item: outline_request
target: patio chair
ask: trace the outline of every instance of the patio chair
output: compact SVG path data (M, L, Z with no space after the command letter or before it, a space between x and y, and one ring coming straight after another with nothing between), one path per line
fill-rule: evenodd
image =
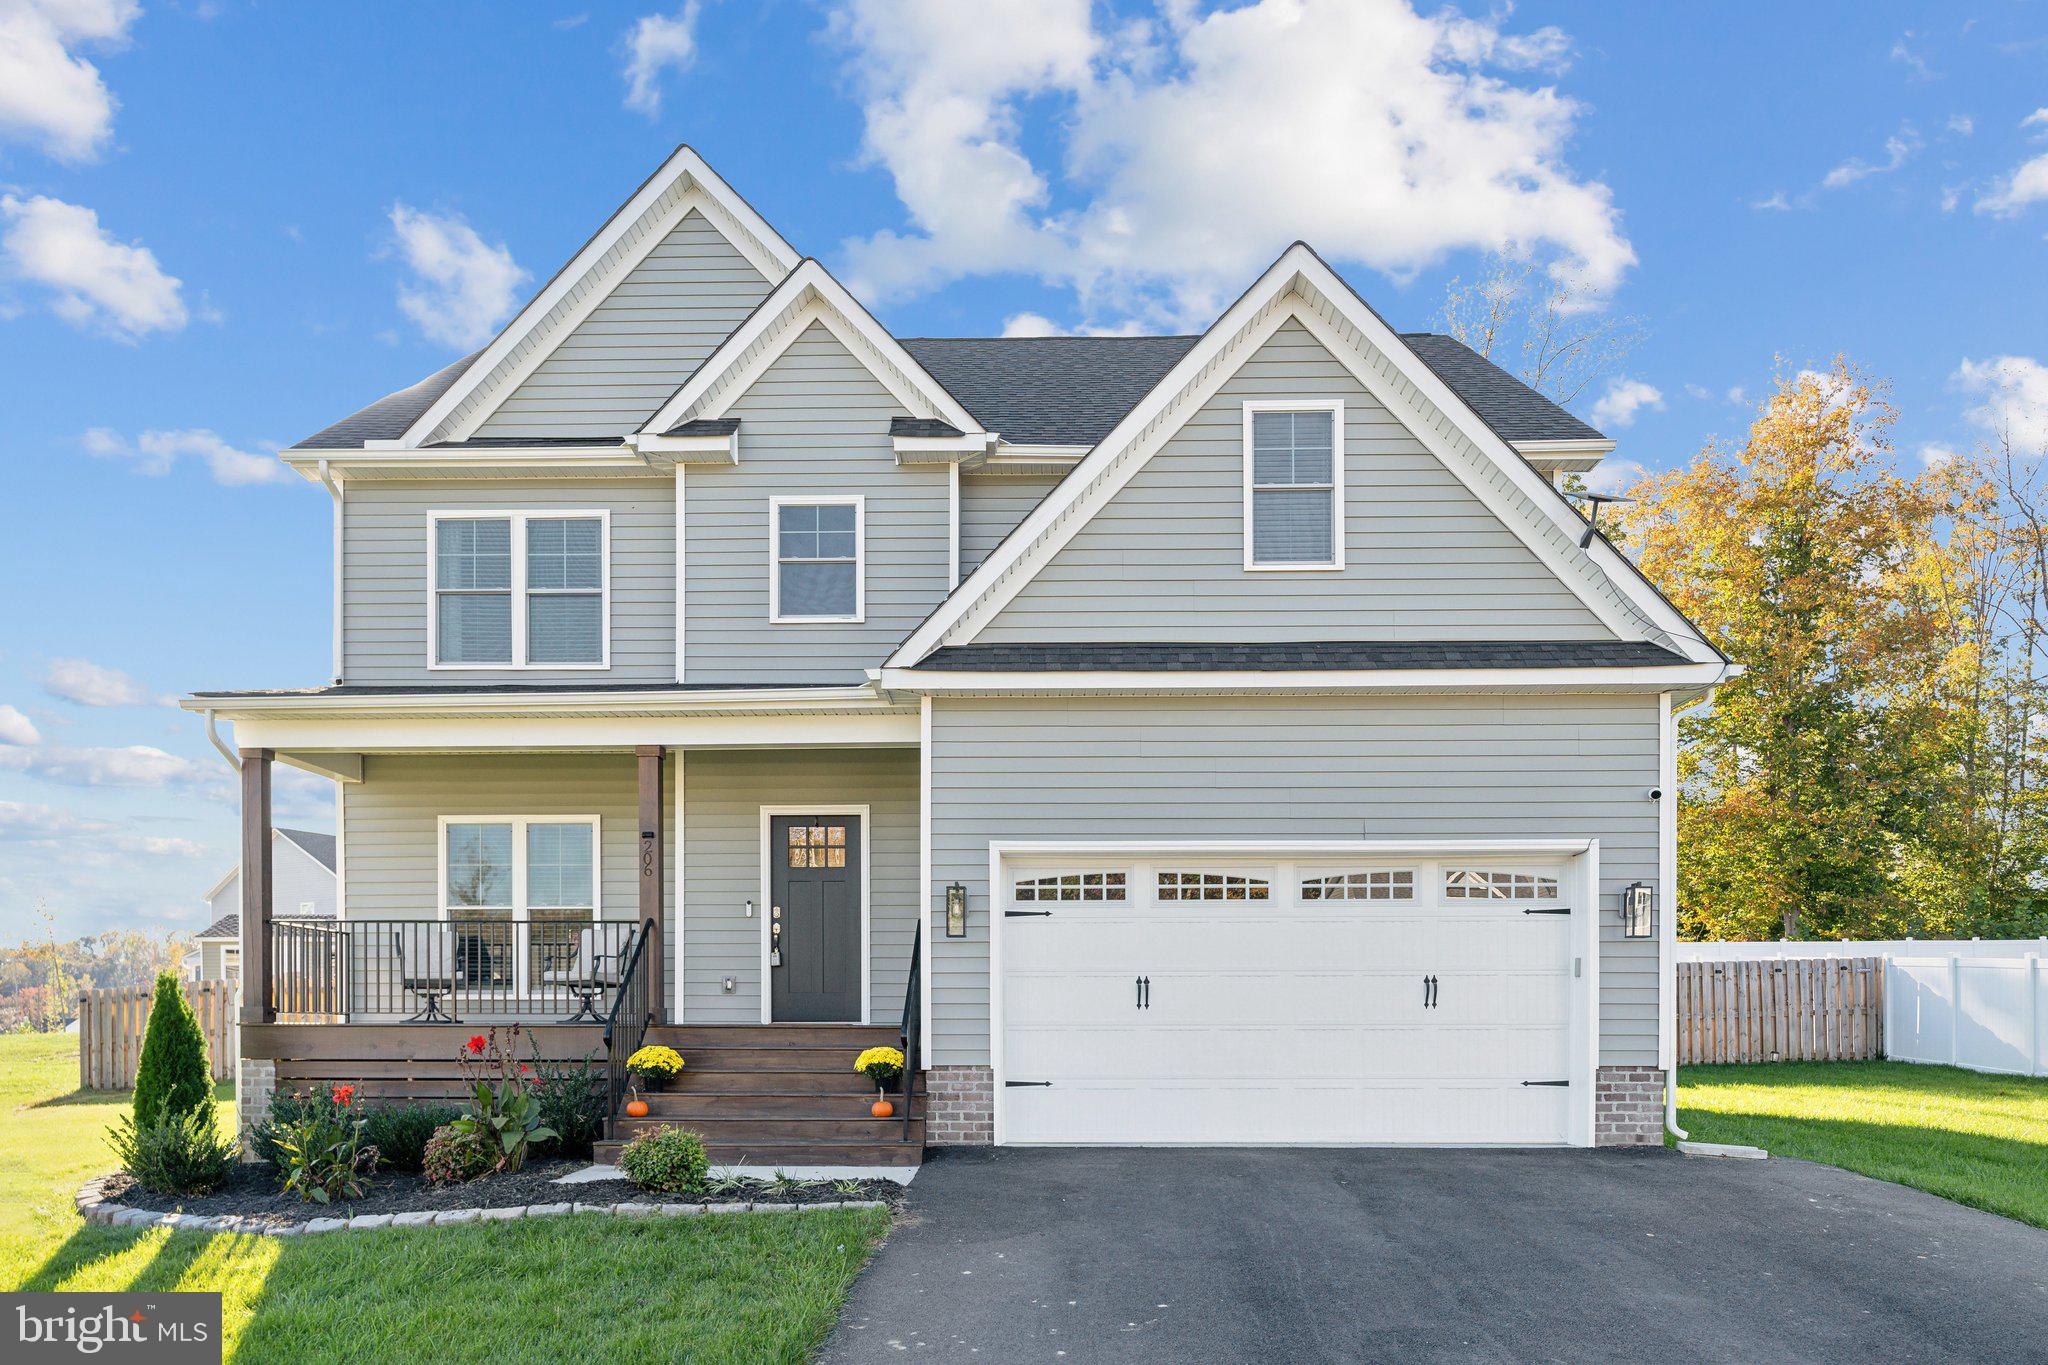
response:
M546 985L566 987L580 1001L577 1011L560 1023L605 1022L596 1005L606 991L619 985L622 968L619 954L598 951L594 926L578 931L573 958L563 967L546 971L542 978Z
M407 1022L459 1022L451 1011L443 1011L442 1000L454 997L460 952L457 938L453 928L444 927L408 934L405 927L393 929L394 946L402 987L425 1002Z

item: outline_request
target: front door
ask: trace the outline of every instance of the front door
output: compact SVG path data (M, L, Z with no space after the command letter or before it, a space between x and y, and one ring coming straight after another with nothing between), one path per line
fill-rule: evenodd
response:
M771 861L769 924L772 1022L860 1022L862 1015L860 997L862 975L861 818L851 815L780 815L771 817L769 852Z

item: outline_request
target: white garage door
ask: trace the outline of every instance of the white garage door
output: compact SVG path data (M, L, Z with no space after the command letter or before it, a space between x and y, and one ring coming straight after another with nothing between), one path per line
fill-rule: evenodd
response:
M1574 978L1573 877L1565 861L1473 855L1448 858L1367 857L1277 861L1217 857L1005 859L1001 874L1000 1017L1003 1141L1026 1143L1562 1143L1571 1139Z

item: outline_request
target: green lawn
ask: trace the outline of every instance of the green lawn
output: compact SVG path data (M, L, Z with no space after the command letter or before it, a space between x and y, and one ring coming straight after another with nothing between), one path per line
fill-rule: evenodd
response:
M1889 1062L1851 1062L1685 1067L1680 1075L1680 1123L1696 1140L1762 1146L1774 1156L1803 1157L1916 1188L2048 1229L2048 1078L1997 1077L1951 1067Z
M230 1357L256 1361L638 1359L751 1362L804 1360L828 1333L851 1281L888 1225L881 1210L642 1221L591 1215L462 1228L384 1230L296 1239L119 1230L83 1224L71 1199L79 1183L114 1166L104 1137L129 1097L76 1091L76 1038L62 1036L0 1035L0 1286L33 1290L220 1290Z

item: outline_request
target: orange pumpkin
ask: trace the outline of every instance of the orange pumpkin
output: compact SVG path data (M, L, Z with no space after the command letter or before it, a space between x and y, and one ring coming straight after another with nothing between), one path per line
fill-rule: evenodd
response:
M649 1111L649 1104L643 1099L636 1097L626 1102L625 1111L629 1117L638 1118L645 1117Z
M879 1098L871 1104L871 1114L878 1118L887 1118L893 1115L894 1109L893 1103L886 1099Z

